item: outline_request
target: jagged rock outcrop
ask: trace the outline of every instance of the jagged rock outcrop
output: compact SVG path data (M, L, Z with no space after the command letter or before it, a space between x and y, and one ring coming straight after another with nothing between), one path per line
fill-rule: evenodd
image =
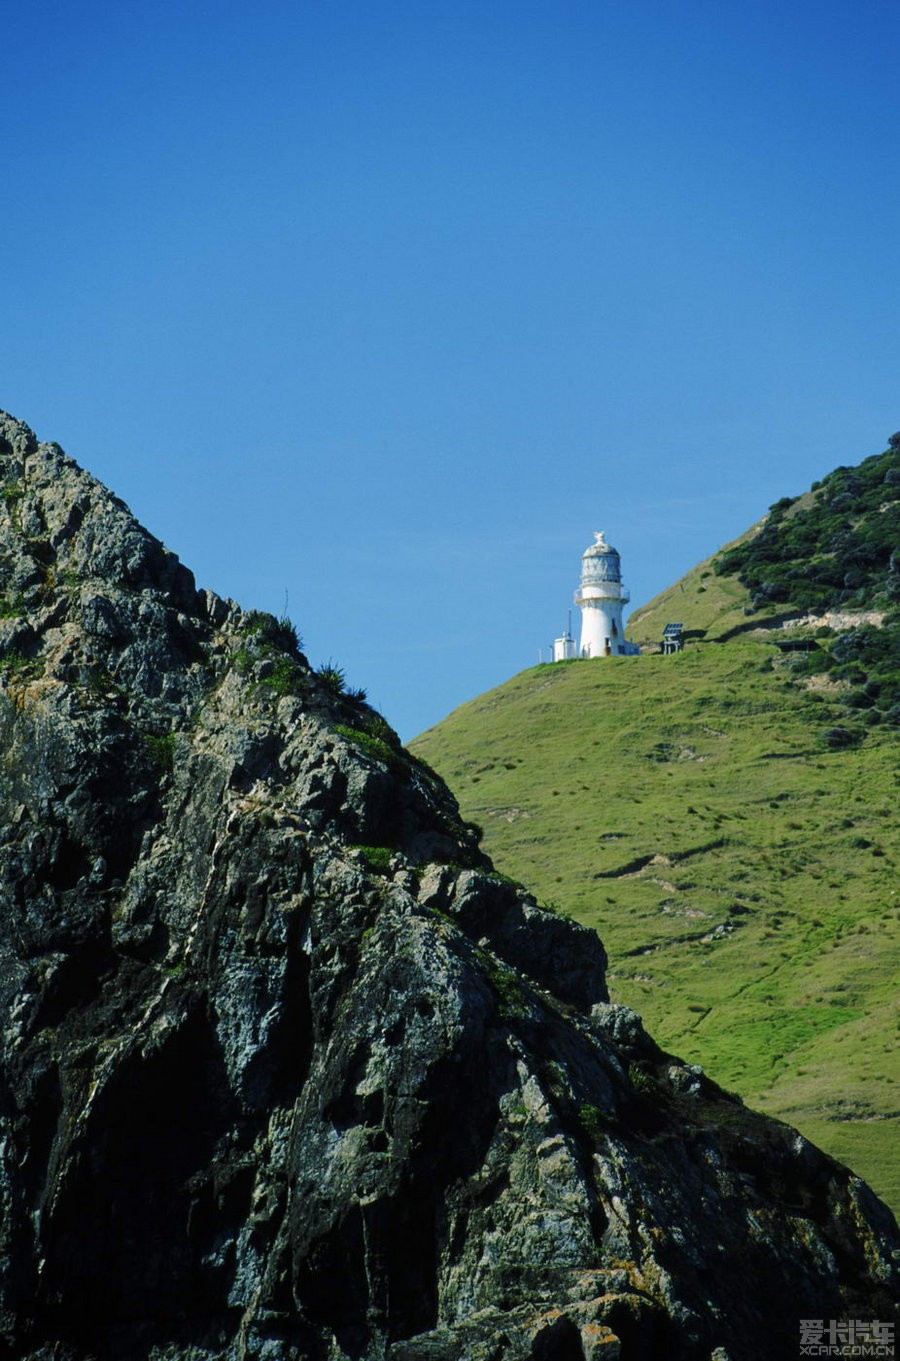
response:
M900 1247L891 1216L862 1183L789 1129L757 1115L652 1043L633 1014L608 1002L600 942L494 873L442 783L404 751L378 714L308 667L289 625L197 590L191 574L101 485L11 417L0 417L0 1120L0 1337L7 1356L35 1361L350 1361L502 1361L796 1356L799 1318L889 1318Z

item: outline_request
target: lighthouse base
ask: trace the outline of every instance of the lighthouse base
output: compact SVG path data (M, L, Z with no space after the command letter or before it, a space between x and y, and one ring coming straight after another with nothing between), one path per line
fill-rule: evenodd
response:
M580 655L585 658L594 658L624 654L626 650L621 604L607 601L599 602L582 602L582 626L580 644Z

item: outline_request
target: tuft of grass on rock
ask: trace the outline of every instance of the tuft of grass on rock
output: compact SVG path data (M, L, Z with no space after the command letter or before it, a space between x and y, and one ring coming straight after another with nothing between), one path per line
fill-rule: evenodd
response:
M344 724L335 724L335 731L351 742L367 754L395 769L403 769L404 763L399 753L380 738L367 731Z
M336 696L344 693L346 681L344 670L330 659L321 665L317 671L318 678L328 692Z
M24 598L21 593L15 593L12 595L4 597L0 597L0 619L18 618L22 616L25 612L26 607Z
M369 869L380 874L387 874L392 860L396 853L392 848L380 846L356 845L351 848L362 854Z
M165 735L145 734L144 741L151 758L156 766L162 771L171 772L174 766L174 760L176 741L176 737L173 732Z
M4 675L8 678L19 680L30 680L42 674L43 664L39 658L29 658L16 649L0 652L0 675Z

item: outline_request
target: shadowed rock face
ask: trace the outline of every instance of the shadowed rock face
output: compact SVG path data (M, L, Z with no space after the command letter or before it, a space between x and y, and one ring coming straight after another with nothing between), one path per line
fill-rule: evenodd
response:
M445 786L405 752L378 715L311 672L287 626L196 589L192 576L105 488L11 417L0 417L0 1195L0 1333L8 1356L40 1361L307 1361L482 1361L796 1357L799 1318L888 1318L900 1248L891 1216L862 1183L786 1127L758 1116L653 1044L633 1014L608 1002L602 948L591 933L538 908L526 892L495 875Z

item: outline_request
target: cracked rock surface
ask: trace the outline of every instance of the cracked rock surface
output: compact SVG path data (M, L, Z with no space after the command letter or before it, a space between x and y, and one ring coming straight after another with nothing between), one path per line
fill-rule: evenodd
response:
M601 943L494 872L448 791L362 699L309 668L290 625L197 589L191 573L98 482L12 417L0 415L0 1355L27 1361L687 1361L796 1357L800 1318L892 1319L900 1245L890 1213L859 1180L787 1127L757 1114L654 1044L634 1014L609 1003Z

